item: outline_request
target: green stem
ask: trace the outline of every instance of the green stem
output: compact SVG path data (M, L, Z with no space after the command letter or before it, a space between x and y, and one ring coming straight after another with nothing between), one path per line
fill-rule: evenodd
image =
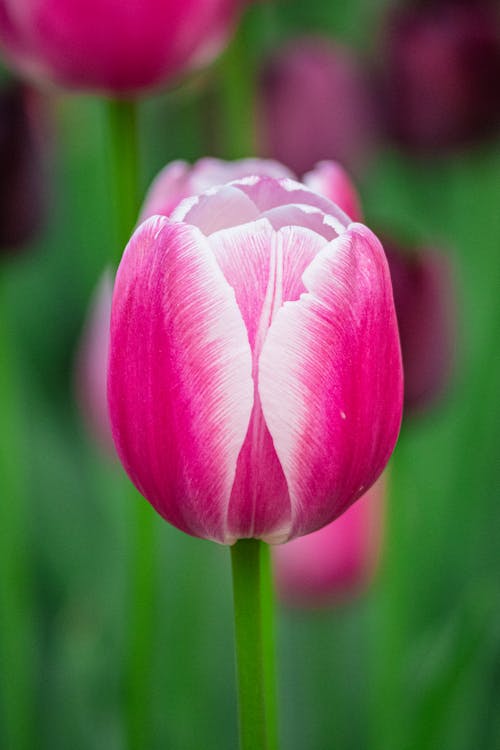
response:
M118 265L126 243L127 243L137 219L139 207L139 154L137 112L137 106L134 101L118 100L110 100L108 104L108 113L112 166L113 192L116 211L116 218L118 237L116 249L112 257L114 266Z
M0 268L0 410L1 418L0 441L0 567L2 578L0 589L0 658L1 670L0 745L2 738L6 747L27 750L35 745L35 621L33 609L33 583L29 558L29 544L26 519L26 499L22 479L22 465L19 405L20 397L16 385L15 368L8 325L4 268Z
M261 544L261 578L262 582L261 593L263 647L266 707L267 711L268 732L269 750L278 750L278 737L276 667L275 605L275 597L271 549L268 544Z
M228 159L237 159L253 156L255 152L255 114L254 110L255 88L252 71L253 67L252 61L249 57L249 41L247 37L247 30L243 22L239 28L234 38L224 54L219 66L219 99L222 112L219 123L220 141L217 156Z
M271 750L274 746L276 733L272 726L276 713L275 699L272 693L275 678L271 673L274 661L271 636L272 627L268 577L264 570L269 568L266 562L268 553L263 550L264 543L254 539L239 540L231 549L233 584L238 695L241 750Z
M130 564L130 611L127 618L128 627L125 646L126 659L124 681L127 741L128 750L139 750L150 745L150 728L149 715L151 675L153 660L155 564L156 559L155 542L155 513L134 488L128 485L128 491L132 506ZM113 100L108 103L108 116L111 141L112 170L117 231L116 249L112 256L114 267L118 264L137 220L139 208L139 147L137 105L132 101Z

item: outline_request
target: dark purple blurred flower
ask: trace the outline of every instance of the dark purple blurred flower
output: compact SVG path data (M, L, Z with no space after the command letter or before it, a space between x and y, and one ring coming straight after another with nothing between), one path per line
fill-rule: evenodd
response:
M332 158L356 173L364 163L372 145L373 131L372 100L368 83L360 66L349 50L322 38L307 37L290 42L269 59L263 69L260 82L261 100L260 124L261 146L265 154L282 162L301 176L320 161Z
M453 316L453 275L450 260L445 254L427 250L403 252L392 242L384 240L383 244L389 261L402 350L404 377L404 398L406 410L419 410L425 407L442 392L449 378L453 362L455 331Z
M500 26L498 8L492 4L481 2L451 2L447 0L397 10L389 16L383 47L384 59L380 102L390 135L406 146L424 151L464 145L496 131L500 123Z
M40 228L45 208L44 186L44 164L40 104L35 91L19 84L11 83L0 95L0 251L15 249L29 242Z

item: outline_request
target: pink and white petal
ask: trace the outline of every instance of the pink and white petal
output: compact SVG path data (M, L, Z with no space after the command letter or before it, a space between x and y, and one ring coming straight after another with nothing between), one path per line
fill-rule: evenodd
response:
M213 234L208 240L226 278L235 291L237 301L246 324L254 357L254 379L256 383L258 359L270 325L284 300L297 300L305 290L301 275L325 245L325 240L316 233L301 227L287 228L276 232L265 219L261 221ZM231 534L238 538L255 537L281 542L290 525L290 501L287 484L268 429L263 418L258 393L256 393L248 432L239 458L229 508L227 525Z
M275 180L265 177L251 177L232 184L239 187L253 202L261 213L277 207L292 204L310 205L316 208L331 217L330 225L336 228L337 234L341 234L346 229L350 222L349 217L337 206L327 198L307 188L303 184L290 179Z
M186 162L178 160L171 163L162 169L153 181L148 191L139 216L139 223L141 223L151 216L158 215L169 216L173 210L184 198L189 197L192 193L190 186L190 167Z
M317 164L313 170L304 175L303 180L304 184L314 191L328 198L337 205L354 221L360 221L362 217L361 205L358 193L352 181L342 166L334 161L327 161L325 160Z
M231 185L224 185L211 189L200 195L183 200L171 214L171 220L193 225L199 228L203 234L207 236L219 230L250 222L259 218L259 212L252 201L238 187Z
M108 395L114 440L121 459L134 484L164 518L187 533L225 543L234 542L226 533L225 521L238 458L248 427L254 398L251 354L246 330L234 296L201 232L196 228L171 222L163 217L152 217L137 229L128 245L118 271L114 290L108 384Z
M315 232L303 227L293 227L276 232L266 218L215 233L208 238L208 242L227 281L234 290L237 302L246 326L252 352L256 346L256 338L259 327L263 327L262 343L269 327L274 310L284 301L297 299L305 289L302 279L302 274L326 243L325 239ZM267 299L268 312L263 311Z
M382 245L366 227L354 223L345 234L335 240L319 253L304 273L303 280L308 291L298 301L287 303L281 308L269 330L260 358L258 387L263 413L288 484L292 507L292 518L288 539L310 533L335 519L376 480L382 471L394 447L399 431L402 408L402 370L400 348L389 272Z

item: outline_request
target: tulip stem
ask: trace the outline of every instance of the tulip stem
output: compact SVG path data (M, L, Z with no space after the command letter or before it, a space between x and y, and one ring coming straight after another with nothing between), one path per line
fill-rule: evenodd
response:
M240 738L240 750L273 750L276 746L276 702L274 696L274 681L273 630L269 575L269 551L262 549L267 545L255 539L239 540L231 549L234 606Z
M118 240L112 256L113 265L117 266L137 219L139 204L139 166L138 119L137 106L134 101L120 100L109 100L108 105L108 116L110 135L110 145L112 166L113 190L116 209Z
M124 679L127 744L128 750L141 750L151 744L149 718L151 673L153 662L152 642L154 631L154 597L156 558L155 541L155 513L135 489L128 483L131 506L129 594L130 610L126 619L128 624L125 645L126 659ZM136 223L139 210L139 148L137 104L133 101L109 100L108 105L108 114L116 222L117 237L116 248L112 255L113 267L117 266Z

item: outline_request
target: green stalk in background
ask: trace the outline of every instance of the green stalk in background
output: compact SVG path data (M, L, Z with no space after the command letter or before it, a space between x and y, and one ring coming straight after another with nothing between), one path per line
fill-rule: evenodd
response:
M2 677L0 701L0 745L2 738L5 743L4 747L16 750L29 750L36 746L35 721L36 708L35 701L35 621L32 572L29 556L29 541L27 531L27 499L23 479L25 469L20 430L20 402L7 313L5 268L0 266L0 413L1 417L0 440L0 566L1 574L0 597L0 669Z
M217 155L226 159L237 159L254 156L256 152L255 133L255 114L254 110L255 92L255 84L253 72L253 62L249 54L248 23L242 23L238 29L236 34L223 56L218 67L218 98L220 109L220 116L218 120L217 128L220 140L217 150Z
M231 549L234 607L240 737L240 750L277 750L276 717L276 702L274 690L274 657L270 635L273 628L269 576L269 552L263 542L253 539L239 540Z
M124 480L131 507L130 533L129 612L125 618L127 625L124 653L124 685L127 744L128 750L142 750L150 745L150 691L153 656L152 648L155 616L155 513L128 480ZM117 266L137 220L140 202L139 179L139 147L137 106L135 102L113 100L108 103L108 116L111 139L112 171L116 212L117 236L116 246L112 256L113 268Z

